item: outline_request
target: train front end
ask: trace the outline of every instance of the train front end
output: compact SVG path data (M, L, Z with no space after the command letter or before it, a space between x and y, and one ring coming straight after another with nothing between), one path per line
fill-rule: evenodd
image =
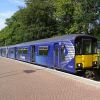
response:
M79 36L81 37L77 37L75 40L75 66L77 71L82 71L88 69L92 69L97 68L98 59L97 48L97 39L93 37L89 36Z

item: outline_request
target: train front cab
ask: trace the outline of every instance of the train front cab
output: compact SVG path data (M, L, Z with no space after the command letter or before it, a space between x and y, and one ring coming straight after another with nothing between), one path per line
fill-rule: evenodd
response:
M76 71L82 71L80 70L84 71L82 70L97 68L98 55L97 54L97 42L96 38L91 37L87 36L83 36L81 37L77 37L75 40L75 63Z

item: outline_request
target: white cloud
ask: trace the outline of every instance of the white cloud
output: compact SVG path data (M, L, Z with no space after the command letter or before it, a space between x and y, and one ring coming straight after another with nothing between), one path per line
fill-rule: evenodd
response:
M6 11L4 12L0 12L0 30L1 30L7 25L5 24L6 20L5 22L6 19L11 17L16 11ZM19 6L25 7L25 3L24 0L8 0L10 4L11 2L14 6L15 4L17 8Z
M15 12L16 11L8 11L4 12L0 12L0 19L3 18L8 18L12 16Z
M4 28L6 26L5 21L5 19L0 19L0 30Z
M4 12L0 12L0 30L4 28L6 26L5 21L6 19L11 17L15 12L16 11L8 11Z

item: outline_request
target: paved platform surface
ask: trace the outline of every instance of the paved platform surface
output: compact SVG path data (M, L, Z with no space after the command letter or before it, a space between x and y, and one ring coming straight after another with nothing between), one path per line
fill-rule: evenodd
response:
M84 81L81 81L77 78L73 79L72 77L71 79L69 74L68 78L66 73L64 76L59 74L54 74L57 72L55 71L49 70L51 71L44 70L47 69L42 67L42 68L35 65L27 64L28 63L23 63L13 60L4 58L0 58L0 100L100 100L100 87L97 85L100 85L99 83L97 84L94 83L96 82L92 82L90 85L91 81L86 80L86 85L85 83L85 79L82 80Z

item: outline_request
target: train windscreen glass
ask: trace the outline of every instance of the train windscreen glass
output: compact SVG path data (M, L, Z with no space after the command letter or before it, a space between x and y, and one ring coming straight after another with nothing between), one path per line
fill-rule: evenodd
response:
M92 40L90 39L83 39L83 53L84 55L91 54L92 54L92 47L91 49L92 45Z
M77 38L75 44L75 49L76 55L80 55L83 54L81 55L95 54L97 53L97 40L93 38L85 38L87 39L83 38Z
M92 53L95 54L97 53L97 41L95 40L93 40L92 45Z
M82 43L81 39L78 39L75 44L75 47L76 51L75 49L76 55L78 55L82 54Z

